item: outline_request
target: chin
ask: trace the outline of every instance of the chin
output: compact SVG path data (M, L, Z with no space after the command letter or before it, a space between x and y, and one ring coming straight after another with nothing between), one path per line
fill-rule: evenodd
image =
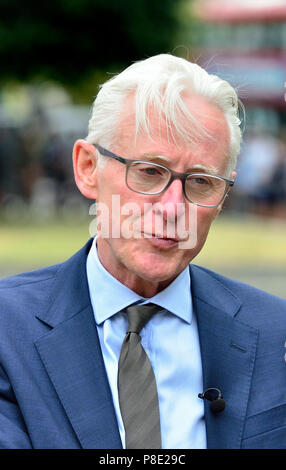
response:
M174 279L185 267L174 265L174 262L166 263L166 260L159 259L154 259L154 257L150 257L153 259L134 260L134 263L132 267L132 271L139 277L144 280L154 283L155 282L162 282ZM146 257L150 258L149 256Z

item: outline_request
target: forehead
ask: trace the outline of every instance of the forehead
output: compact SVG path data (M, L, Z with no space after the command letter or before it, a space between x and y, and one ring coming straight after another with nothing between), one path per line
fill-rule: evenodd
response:
M125 101L119 121L117 142L116 147L126 156L140 152L158 152L167 156L176 149L185 153L194 154L216 153L224 159L228 159L229 149L229 129L225 118L222 112L216 104L211 103L203 97L193 94L186 94L182 96L186 108L190 111L197 125L192 120L187 124L188 134L190 138L187 143L177 132L172 124L167 124L164 116L160 116L157 110L150 106L147 111L147 121L149 125L149 135L144 129L140 128L138 134L136 134L135 95L130 95ZM186 129L186 123L179 113L177 121L179 125L182 124ZM197 127L202 130L198 132Z

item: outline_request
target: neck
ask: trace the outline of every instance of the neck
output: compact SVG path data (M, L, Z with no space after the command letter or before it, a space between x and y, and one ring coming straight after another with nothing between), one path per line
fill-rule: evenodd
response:
M97 247L98 257L101 263L106 270L116 279L121 283L140 296L146 298L151 298L164 289L174 280L170 279L162 281L151 281L143 278L139 276L134 272L125 267L121 261L110 255L110 251L106 249L106 244L103 239L99 238L97 240Z

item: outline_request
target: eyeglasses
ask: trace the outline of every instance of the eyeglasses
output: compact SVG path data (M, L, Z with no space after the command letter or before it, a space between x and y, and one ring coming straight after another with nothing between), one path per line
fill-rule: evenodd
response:
M230 187L234 186L234 181L226 179L220 176L211 175L203 173L182 173L176 172L161 164L139 160L122 158L97 144L94 144L100 154L114 159L126 165L126 184L129 189L140 194L151 195L159 194L166 190L177 178L182 182L184 194L188 201L199 206L208 207L217 207L222 203Z

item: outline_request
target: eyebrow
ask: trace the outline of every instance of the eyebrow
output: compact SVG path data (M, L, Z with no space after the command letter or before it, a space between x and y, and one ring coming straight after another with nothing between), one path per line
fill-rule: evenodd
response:
M218 168L205 165L198 163L200 164L195 164L187 171L184 173L190 173L194 170L203 171L203 172L211 174L217 176L219 175L221 171ZM139 158L141 159L149 161L156 160L160 160L165 163L170 163L173 161L172 160L165 156L156 154L148 153L149 154L144 154Z
M192 166L192 169L194 169L206 172L207 173L214 174L212 175L218 176L221 172L218 168L214 167L210 167L202 164L196 164Z
M167 163L171 163L171 160L167 157L159 154L155 154L150 153L146 154L142 154L144 155L140 156L140 159L145 160L162 160L162 161Z

